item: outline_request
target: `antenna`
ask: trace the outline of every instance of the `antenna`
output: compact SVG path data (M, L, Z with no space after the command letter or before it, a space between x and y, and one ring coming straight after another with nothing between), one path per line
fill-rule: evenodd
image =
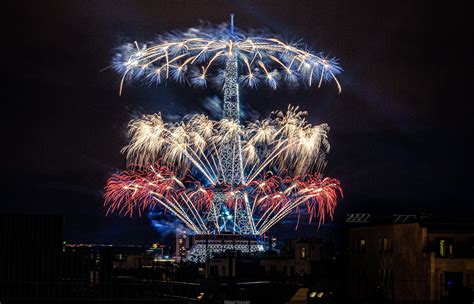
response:
M231 36L234 36L235 33L234 28L234 14L230 14L231 20L230 26L231 26L230 30L231 32Z

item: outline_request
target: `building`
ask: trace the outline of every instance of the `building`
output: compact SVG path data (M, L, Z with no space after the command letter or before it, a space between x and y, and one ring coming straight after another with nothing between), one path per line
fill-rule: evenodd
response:
M243 254L241 251L232 250L230 251L215 254L212 258L207 261L203 270L205 271L204 276L207 278L238 278L241 280L249 279L249 278L254 280L263 277L264 273L263 269L260 265L258 259L248 253Z
M110 283L112 279L112 269L114 257L112 246L104 246L89 244L65 244L62 260L62 281L68 284L85 284L91 286L95 286L99 284Z
M80 299L99 297L99 299L123 298L146 297L162 297L162 294L154 293L155 287L161 289L163 284L159 286L154 283L165 281L176 280L174 259L164 259L154 253L160 248L160 244L153 244L150 248L146 246L132 245L83 244L65 244L62 261L62 273L61 294L69 298Z
M286 240L284 248L280 252L274 251L255 253L239 250L230 250L221 253L217 253L210 259L206 263L206 277L226 277L231 278L236 277L243 278L256 279L260 278L283 279L286 277L307 276L322 278L327 278L329 273L334 272L335 256L334 244L330 241L313 238L306 239L296 239Z
M353 300L382 299L387 299L397 303L410 301L423 302L445 302L472 296L472 292L474 285L474 221L447 220L422 217L406 217L401 220L400 216L395 216L391 219L366 219L363 223L349 227L348 289L349 295Z
M191 248L192 242L191 237L187 232L187 230L183 229L177 229L176 232L175 256L175 257L180 259L184 259L187 257L189 249Z
M325 275L328 271L328 264L332 264L335 255L335 251L333 243L329 241L315 238L288 239L285 243L283 251L280 255L271 256L271 255L261 259L261 264L267 273L277 272L287 276L302 275Z

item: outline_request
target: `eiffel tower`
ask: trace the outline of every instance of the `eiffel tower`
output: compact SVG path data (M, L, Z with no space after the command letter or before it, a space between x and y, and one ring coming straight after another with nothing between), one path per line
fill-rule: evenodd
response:
M257 234L254 222L251 213L248 199L246 194L241 192L234 192L233 189L237 186L245 183L241 149L241 139L238 133L227 138L223 143L218 154L222 164L222 171L219 177L219 181L221 185L230 186L231 190L223 190L216 189L213 199L213 205L210 209L207 219L212 233L217 234L224 233L245 234L243 235ZM233 52L228 55L225 70L225 74L223 112L223 118L240 123L240 118L238 74L238 61L235 53ZM226 206L226 199L229 199L229 195L236 195L235 199L238 203L232 213ZM231 14L231 30L230 39L235 40L233 16Z

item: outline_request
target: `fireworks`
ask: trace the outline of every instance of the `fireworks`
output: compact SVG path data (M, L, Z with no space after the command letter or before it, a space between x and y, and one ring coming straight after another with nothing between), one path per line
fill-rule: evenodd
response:
M157 37L153 42L139 44L135 42L121 46L113 60L113 67L123 75L120 87L120 93L126 80L138 80L150 84L159 84L169 79L201 87L210 83L224 84L225 78L223 67L229 58L235 56L239 66L238 83L244 86L253 88L264 84L274 89L281 83L292 85L299 83L308 86L316 85L319 87L325 81L334 81L339 91L342 89L336 77L341 72L341 68L335 59L327 57L321 53L315 54L304 48L300 48L298 44L289 44L274 36L252 31L245 32L238 29L229 31L228 25L224 24L219 26L204 25L181 32L177 31Z
M305 121L306 112L299 111L297 107L290 106L286 112L278 111L273 113L269 118L244 125L225 119L218 121L211 120L206 116L201 114L192 116L186 120L171 124L165 123L160 114L145 115L138 119L132 120L129 125L130 144L123 149L131 166L152 164L158 161L168 166L180 177L184 176L192 169L204 177L206 184L215 185L229 183L225 178L221 182L218 176L224 176L222 153L228 138L239 137L241 141L244 177L241 183L248 184L261 174L275 168L277 172L285 172L290 175L295 176L305 175L311 172L320 173L325 165L325 156L330 147L327 137L329 127L325 124L313 126Z
M215 234L228 233L252 235L262 235L290 213L302 213L308 214L309 222L316 218L320 225L328 215L332 219L338 196L343 196L339 181L321 175L326 163L325 157L330 148L328 140L329 127L325 124L313 125L306 121L307 113L291 106L285 111L273 111L268 118L242 124L239 119L239 85L253 87L264 83L273 88L282 83L320 86L323 81L334 81L340 92L340 86L336 76L341 70L336 61L320 54L316 55L296 45L284 43L279 39L252 32L235 31L232 22L230 30L224 26L204 26L161 36L151 43L141 45L135 43L122 46L114 58L113 65L122 76L120 92L126 80L139 80L152 83L161 83L169 79L203 87L209 82L222 84L224 94L223 119L213 120L202 114L187 116L181 121L173 123L165 122L160 114L146 115L129 123L130 143L121 150L127 157L128 169L109 178L106 188L105 203L107 211L133 216L149 209L159 208L172 214L196 234Z
M227 225L226 220L235 219L237 210L250 198L249 206L252 219L257 221L248 224L255 227L255 233L262 234L291 212L305 208L311 220L316 217L323 223L326 214L332 217L337 197L341 190L338 180L322 177L321 173L326 163L325 156L330 147L327 139L328 125L314 126L305 121L306 112L299 111L298 107L289 107L286 112L274 111L269 118L244 125L227 120L214 121L201 114L192 116L186 120L171 124L165 123L160 114L146 115L129 123L130 144L123 149L131 169L110 177L106 191L106 203L108 210L130 215L136 212L140 213L151 207L159 206L173 213L195 233L208 233L212 230L235 232L233 227ZM243 182L236 187L231 187L225 179L221 182L219 177L224 175L222 155L226 138L236 135L242 139ZM216 190L226 193L224 200L226 216L219 218L214 198ZM211 221L205 216L212 213Z
M174 214L190 229L197 234L208 234L212 231L235 232L235 220L230 228L226 220L234 219L237 211L237 206L244 205L249 197L253 198L250 204L252 219L259 219L254 223L248 223L255 226L256 234L263 234L280 220L293 211L299 212L301 208L305 208L310 218L310 223L313 218L319 218L319 223L323 223L326 213L331 217L335 208L337 196L342 192L339 183L336 179L323 178L318 174L311 174L303 177L277 176L268 174L245 185L232 189L227 189L225 200L226 210L226 218L221 218L218 213L213 198L216 193L213 186L206 187L190 178L183 182L168 168L156 164L114 175L109 179L106 189L106 203L108 210L131 215L136 211L140 213L149 208L158 206ZM202 214L214 214L210 222Z

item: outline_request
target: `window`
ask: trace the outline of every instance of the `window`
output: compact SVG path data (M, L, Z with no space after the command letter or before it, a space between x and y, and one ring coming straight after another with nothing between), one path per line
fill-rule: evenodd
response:
M384 239L379 239L379 252L383 253L387 253L392 252L392 238L382 238Z
M392 246L392 238L384 238L383 241L383 252L391 252Z
M303 260L304 259L306 258L306 249L305 247L301 247L300 256Z
M445 257L447 255L446 244L446 240L442 239L444 240L439 240L439 250L438 252L440 257Z
M365 251L366 241L363 239L355 239L357 240L352 240L352 252L358 254L365 253Z
M453 256L453 239L449 238L444 238L446 239L438 239L437 253L438 257L444 258L448 258Z
M463 286L463 273L461 272L446 272L444 276L444 282L445 288L449 289L453 289L460 288Z
M359 242L359 252L361 253L365 253L365 249L366 241L363 239L362 238Z
M382 270L382 268L378 270L378 276L379 280L385 281L389 280L393 280L393 272L391 268L390 269L384 268Z

